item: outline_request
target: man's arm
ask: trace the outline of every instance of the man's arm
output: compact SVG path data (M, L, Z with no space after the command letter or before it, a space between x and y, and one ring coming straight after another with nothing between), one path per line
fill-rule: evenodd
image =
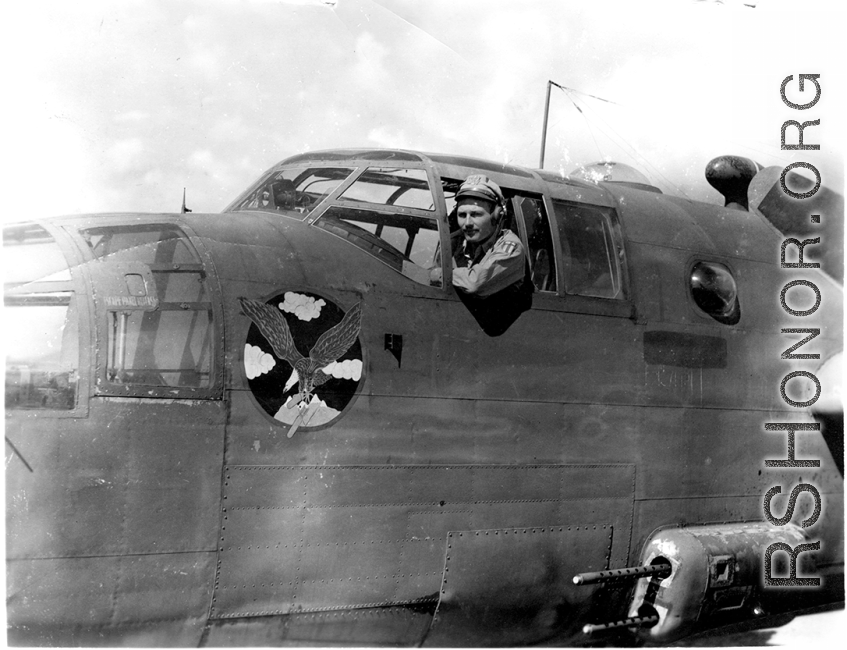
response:
M501 237L479 263L467 268L454 268L452 274L452 284L457 288L465 292L483 297L489 296L505 288L522 279L525 273L525 253L522 245L517 237L513 235Z

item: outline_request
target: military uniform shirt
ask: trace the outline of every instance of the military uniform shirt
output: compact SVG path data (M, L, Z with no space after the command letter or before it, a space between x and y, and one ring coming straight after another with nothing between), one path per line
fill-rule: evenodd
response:
M476 255L479 261L474 261L467 250L467 241L459 248L453 258L455 266L452 275L452 285L467 293L487 297L521 280L524 276L526 268L525 252L519 237L509 230L504 229L494 244L480 257L479 251Z

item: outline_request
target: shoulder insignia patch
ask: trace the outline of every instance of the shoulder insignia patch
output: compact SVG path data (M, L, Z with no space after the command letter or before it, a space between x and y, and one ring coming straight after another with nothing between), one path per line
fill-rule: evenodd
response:
M499 250L506 254L512 254L518 245L515 242L507 241L501 243L498 247Z

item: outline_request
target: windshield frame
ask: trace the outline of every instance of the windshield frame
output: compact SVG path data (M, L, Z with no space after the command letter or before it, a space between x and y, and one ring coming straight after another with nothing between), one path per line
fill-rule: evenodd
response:
M339 188L348 186L351 176L357 176L359 170L356 164L341 165L335 164L318 163L311 165L280 163L266 172L253 184L226 207L221 212L230 213L245 211L269 213L278 216L283 216L301 221L320 210L327 200L336 195ZM331 169L344 174L330 190L315 197L306 190L318 180L313 181L303 188L300 187L303 182L314 176L313 172L322 169ZM288 208L276 205L274 187L284 180L292 182L296 190L293 205ZM258 203L253 207L249 207L252 202ZM296 170L297 174L286 174Z

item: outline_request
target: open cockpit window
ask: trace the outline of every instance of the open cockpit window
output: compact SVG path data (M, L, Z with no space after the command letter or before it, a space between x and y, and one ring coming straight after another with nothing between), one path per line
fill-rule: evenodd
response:
M53 237L41 227L34 224L24 224L4 228L4 332L6 351L5 405L7 410L25 409L72 410L76 406L79 375L79 312L70 270L64 254Z
M91 228L81 232L98 262L91 267L96 299L106 319L105 375L97 380L101 389L122 394L189 395L211 388L214 383L214 326L212 300L205 270L197 251L184 232L175 226L164 224ZM150 392L143 387L165 387L169 389Z
M316 207L352 173L352 168L332 167L294 167L274 171L258 182L226 209L227 212L253 210L279 213L296 218L302 219Z
M525 243L531 278L536 291L553 293L557 292L556 258L552 239L550 220L542 197L501 186L504 196L507 200L505 216L501 226L519 235ZM455 198L462 181L450 179L442 179L442 183L448 215L448 220L454 247L460 245L462 241L456 214L456 202Z
M321 215L314 225L345 239L419 284L441 287L440 262L436 258L439 242L438 223L434 215L435 203L425 170L382 167L369 167L338 198L337 202ZM436 266L439 272L432 272Z

